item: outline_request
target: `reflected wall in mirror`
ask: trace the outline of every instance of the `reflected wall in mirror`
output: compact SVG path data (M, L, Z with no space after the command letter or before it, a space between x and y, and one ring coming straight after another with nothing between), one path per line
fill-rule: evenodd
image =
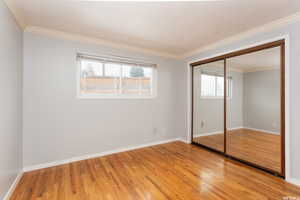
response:
M232 93L232 97L227 100L227 132L226 136L227 142L227 154L237 158L280 173L281 171L281 139L280 135L281 121L281 106L280 102L281 92L280 83L281 85L280 56L280 46L268 49L259 51L227 59L227 78L234 85Z
M219 61L213 62L197 66L193 68L193 142L199 144L203 145L212 149L222 152L224 152L224 59Z

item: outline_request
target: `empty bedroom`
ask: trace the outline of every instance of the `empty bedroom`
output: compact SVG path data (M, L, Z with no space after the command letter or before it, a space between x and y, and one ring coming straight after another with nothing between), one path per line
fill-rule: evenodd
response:
M249 199L300 200L300 78L300 0L242 0L149 1L53 0L0 0L0 90L0 200L165 200L196 200Z

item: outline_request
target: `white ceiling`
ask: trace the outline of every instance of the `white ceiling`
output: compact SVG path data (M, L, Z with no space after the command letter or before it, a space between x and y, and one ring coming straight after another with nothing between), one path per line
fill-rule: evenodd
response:
M236 0L185 2L121 2L109 1L103 2L92 0L87 1L75 0L5 0L17 19L24 27L33 26L41 27L100 39L121 44L179 56L203 48L211 44L237 34L288 16L300 11L300 0Z
M280 47L274 47L276 48L272 48L260 51L235 57L228 59L227 60L227 65L229 68L229 70L238 70L244 72L261 71L273 69L279 69L280 67Z

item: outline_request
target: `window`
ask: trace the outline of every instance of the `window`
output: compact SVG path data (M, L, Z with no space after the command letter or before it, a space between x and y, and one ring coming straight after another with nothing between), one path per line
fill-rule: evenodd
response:
M220 75L214 75L202 73L201 76L201 97L208 98L220 98L224 97L224 77ZM230 76L227 80L227 97L231 97L232 95L232 79Z
M126 97L131 98L150 98L155 96L156 65L152 64L147 64L125 60L116 59L112 58L107 58L93 57L85 55L78 55L79 74L80 78L78 89L79 97L119 98Z

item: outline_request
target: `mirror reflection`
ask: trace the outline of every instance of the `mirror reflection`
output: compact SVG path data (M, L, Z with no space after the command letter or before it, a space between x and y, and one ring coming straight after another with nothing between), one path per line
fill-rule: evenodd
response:
M276 47L227 59L227 78L231 82L233 90L231 96L227 101L227 154L237 158L260 166L275 171L280 172L281 168L280 164L281 160L280 144L281 140L280 133L280 81L280 47Z
M220 60L215 62L209 63L194 67L193 72L193 113L193 142L199 144L203 145L212 149L223 152L224 150L224 60Z

